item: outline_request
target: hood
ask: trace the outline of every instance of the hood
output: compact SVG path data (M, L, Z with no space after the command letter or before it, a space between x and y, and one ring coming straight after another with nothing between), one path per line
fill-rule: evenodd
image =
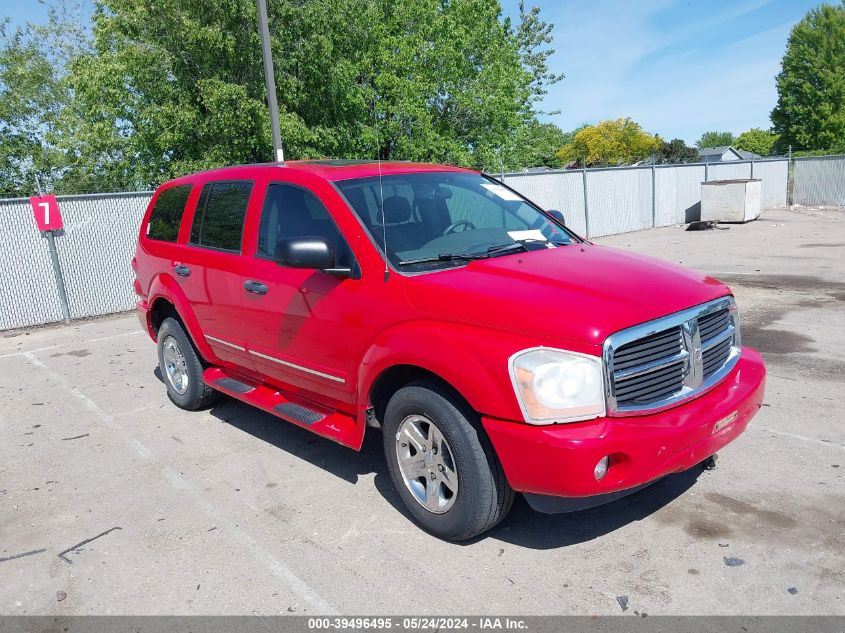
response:
M608 247L586 244L572 245L473 261L464 267L408 277L406 287L409 300L418 311L435 318L461 321L540 336L599 345L612 333L730 294L729 288L717 280L697 272L660 260Z

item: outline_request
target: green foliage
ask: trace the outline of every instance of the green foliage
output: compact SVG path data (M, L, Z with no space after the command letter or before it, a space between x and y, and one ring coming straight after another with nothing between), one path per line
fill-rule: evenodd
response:
M537 124L534 106L549 85L561 79L547 69L551 26L521 4L519 20L502 19L499 3L482 0L419 0L405 4L388 0L269 0L268 5L283 142L287 159L332 156L434 161L490 169L522 167L516 161L547 162L560 142L553 128ZM0 51L0 130L11 139L0 155L0 188L31 192L31 184L24 182L34 162L55 177L57 191L146 187L184 173L225 165L272 160L272 152L255 0L96 0L90 40L75 47L61 64L51 64L50 54L37 43L35 26L19 32ZM32 84L20 98L9 87L23 78ZM54 39L68 40L68 32L57 27ZM39 158L49 150L51 160Z
M764 130L760 128L753 128L742 133L735 139L734 146L735 148L755 153L761 156L768 156L772 154L773 148L778 139L778 135L770 130Z
M575 162L583 166L614 166L633 163L645 159L659 148L662 142L659 136L649 134L643 131L640 125L629 118L622 118L615 120L607 120L595 125L586 127L575 133L571 142L563 146L557 154L562 164L566 165Z
M792 154L793 157L803 157L824 156L828 156L832 154L845 154L845 147L840 148L835 148L828 150L805 150L793 151Z
M548 64L548 59L555 51L547 47L553 42L552 32L553 25L541 20L539 7L535 6L526 12L524 0L520 0L519 7L520 21L514 30L509 18L505 20L505 30L514 32L523 67L528 70L532 78L531 87L533 95L532 100L537 101L547 93L546 87L554 84L563 79L564 75L551 73Z
M789 145L798 150L836 150L845 147L845 1L838 6L823 5L808 12L805 18L793 27L782 62L782 68L777 77L778 102L771 114L774 131L780 134L778 149L783 152Z
M571 143L577 133L591 126L587 123L584 123L570 131L563 133L562 144L561 142L560 148Z
M697 150L686 145L684 141L680 139L674 139L668 142L663 141L653 156L655 164L667 164L690 163L698 162L700 160Z
M730 132L709 131L704 133L696 144L696 148L711 148L731 145L734 143L735 139L734 135Z
M74 5L59 3L50 8L47 25L12 29L8 20L0 22L0 156L0 196L18 195L22 192L29 194L36 192L36 176L46 189L52 186L53 176L66 168L67 156L61 149L61 121L72 95L67 84L66 63L84 47L84 33L69 17L75 12Z
M571 140L571 134L565 133L557 126L551 123L540 123L535 121L521 127L514 140L514 155L510 156L506 154L503 162L511 169L545 166L553 168L559 168L561 164L556 152L561 147Z

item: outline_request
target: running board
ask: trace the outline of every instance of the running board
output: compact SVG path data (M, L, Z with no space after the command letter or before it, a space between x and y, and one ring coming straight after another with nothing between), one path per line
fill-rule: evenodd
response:
M212 388L278 417L343 445L359 450L361 445L362 433L357 429L354 418L345 414L291 401L288 397L272 387L262 383L252 383L232 376L222 369L214 367L204 370L203 381Z
M302 424L309 426L326 418L326 414L319 412L291 402L285 402L274 407L274 411L279 415L288 419L292 419Z
M252 391L255 388L234 378L226 377L215 379L213 386L212 384L211 386L222 391L231 392L243 395Z

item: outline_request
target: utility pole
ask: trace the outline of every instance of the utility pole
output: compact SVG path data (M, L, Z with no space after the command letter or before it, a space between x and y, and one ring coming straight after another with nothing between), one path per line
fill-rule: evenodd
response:
M281 140L278 105L275 85L273 64L266 4L266 0L257 0L259 23L262 46L262 53L267 95L267 101L270 115L275 162L284 162L284 154Z

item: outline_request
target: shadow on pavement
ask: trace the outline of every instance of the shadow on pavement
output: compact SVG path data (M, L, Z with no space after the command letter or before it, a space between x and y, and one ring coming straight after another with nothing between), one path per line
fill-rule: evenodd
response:
M492 530L462 545L470 545L489 538L534 549L551 549L590 541L612 532L630 523L644 519L671 502L692 487L701 473L701 468L695 467L685 472L669 476L632 495L598 507L566 514L546 515L533 511L521 495L517 495L513 508L504 521ZM366 434L362 450L358 453L234 399L224 397L209 410L214 417L351 483L358 483L359 476L374 473L375 487L388 503L411 522L411 518L395 490L384 460L381 433L372 429Z

